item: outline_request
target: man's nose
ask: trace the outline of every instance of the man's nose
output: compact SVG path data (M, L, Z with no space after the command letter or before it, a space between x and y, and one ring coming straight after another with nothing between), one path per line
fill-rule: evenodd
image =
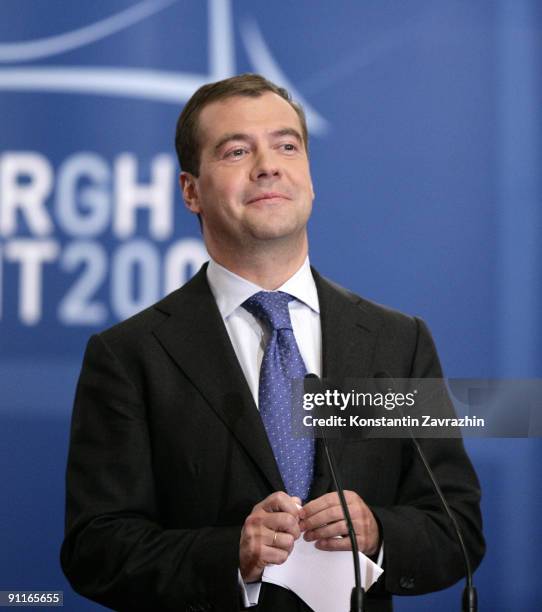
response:
M279 161L273 152L259 152L254 159L254 163L251 174L251 178L255 180L280 176L281 172Z

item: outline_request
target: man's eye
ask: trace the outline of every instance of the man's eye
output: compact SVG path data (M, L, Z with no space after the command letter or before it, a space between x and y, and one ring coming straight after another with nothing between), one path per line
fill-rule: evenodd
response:
M226 155L226 157L239 158L243 156L246 152L246 149L240 148L229 151Z
M285 151L289 152L293 152L297 151L297 147L295 144L291 143L286 143L282 145Z

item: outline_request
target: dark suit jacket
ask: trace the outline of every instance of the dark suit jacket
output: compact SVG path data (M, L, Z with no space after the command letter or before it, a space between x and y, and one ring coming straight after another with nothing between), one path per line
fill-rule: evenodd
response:
M66 535L61 554L62 568L76 591L113 609L160 611L210 610L228 612L240 609L238 579L240 529L254 505L274 491L285 490L262 423L206 279L206 266L188 283L149 309L89 340L75 400L67 474ZM462 562L454 536L409 440L332 440L344 487L358 492L378 518L385 544L384 576L368 593L367 610L391 610L391 594L418 594L447 587L462 577ZM314 272L320 302L323 345L323 374L327 379L364 378L384 370L397 378L440 377L441 370L431 337L423 322L365 300L330 283ZM475 567L484 553L479 506L479 485L460 439L422 440L427 456L465 534L466 544ZM308 610L293 593L264 583L256 611ZM318 443L312 499L332 489L331 480Z

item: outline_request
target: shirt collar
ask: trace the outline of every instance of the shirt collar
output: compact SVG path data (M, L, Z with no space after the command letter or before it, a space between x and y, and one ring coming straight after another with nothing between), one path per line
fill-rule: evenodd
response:
M218 307L223 319L227 319L244 301L259 291L266 290L261 287L228 270L210 258L207 270L207 278ZM283 291L291 295L317 313L320 312L316 286L310 268L308 255L304 262L294 275L276 290Z

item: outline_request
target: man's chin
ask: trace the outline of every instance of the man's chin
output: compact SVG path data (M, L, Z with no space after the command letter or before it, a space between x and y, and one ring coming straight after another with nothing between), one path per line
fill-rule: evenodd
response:
M278 241L285 240L292 237L305 235L307 219L293 218L291 216L271 215L266 219L261 216L257 219L252 219L247 228L250 234L255 240L268 241Z
M304 228L294 224L280 226L280 227L275 224L267 227L260 225L251 229L250 234L255 241L264 242L281 242L299 238L303 235Z

